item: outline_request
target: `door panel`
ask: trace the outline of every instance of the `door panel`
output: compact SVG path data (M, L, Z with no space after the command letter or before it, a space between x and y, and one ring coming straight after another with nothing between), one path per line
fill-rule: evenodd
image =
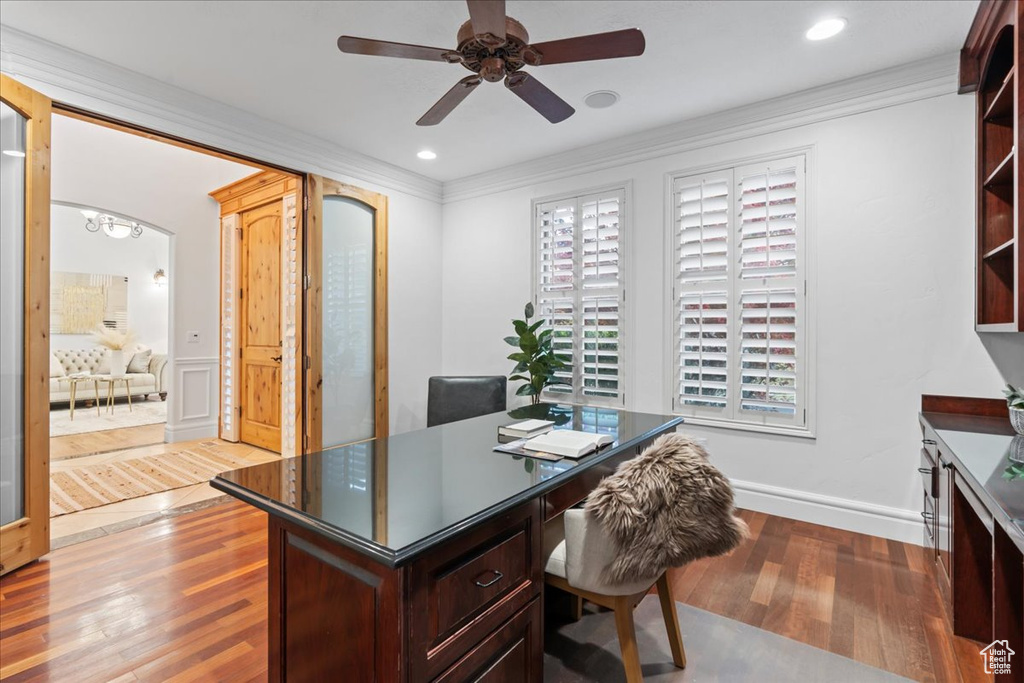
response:
M328 447L389 435L388 393L387 196L310 174L307 178L309 204L306 238L308 253L306 262L309 285L306 298L306 326L304 337L309 361L306 380L306 452L314 452Z
M50 99L0 74L0 141L4 153L0 157L0 317L5 322L0 328L0 470L0 574L6 573L44 555L49 549L49 476L48 403L49 309Z
M282 204L276 201L241 214L242 237L241 264L241 395L240 439L245 442L279 452L281 448L281 368L282 346L281 313L281 251Z

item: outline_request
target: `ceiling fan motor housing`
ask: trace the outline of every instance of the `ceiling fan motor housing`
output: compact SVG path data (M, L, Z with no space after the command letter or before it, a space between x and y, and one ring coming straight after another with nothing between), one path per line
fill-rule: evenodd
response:
M475 35L471 21L466 21L460 28L457 35L458 45L457 51L462 57L461 63L466 68L490 82L496 82L517 71L527 64L535 64L538 60L534 52L529 49L529 36L524 26L512 17L506 17L506 38L503 43L490 34Z

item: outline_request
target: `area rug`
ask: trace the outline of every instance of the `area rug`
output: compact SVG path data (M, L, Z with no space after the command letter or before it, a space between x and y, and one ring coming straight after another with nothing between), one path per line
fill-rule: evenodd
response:
M676 607L687 657L687 667L681 670L674 667L658 598L652 595L644 598L634 613L638 648L645 682L677 683L721 681L731 683L762 683L788 681L822 681L868 683L894 683L908 679L747 624L679 603ZM588 603L582 620L567 623L549 609L545 632L544 681L557 683L594 682L625 682L613 613L599 610Z
M220 472L252 465L250 461L213 450L214 442L205 442L186 450L107 463L72 468L51 473L50 502L50 515L53 517L208 481Z
M70 420L70 412L68 407L50 410L50 436L54 437L162 423L167 420L167 402L158 400L133 401L131 412L126 402L120 401L115 405L112 413L107 411L105 405L101 405L99 416L95 406L88 408L81 404L75 409L74 421Z

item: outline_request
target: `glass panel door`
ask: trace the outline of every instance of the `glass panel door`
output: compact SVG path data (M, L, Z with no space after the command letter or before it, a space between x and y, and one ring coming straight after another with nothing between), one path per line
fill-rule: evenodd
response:
M0 226L0 320L5 321L0 327L0 402L3 406L0 416L0 527L24 517L25 449L25 361L24 357L25 249L26 132L27 119L4 102L0 102Z
M375 434L374 312L375 266L375 209L350 197L325 195L323 199L323 221L321 258L322 290L322 448L373 438Z
M45 555L49 550L49 297L50 119L52 103L47 97L0 73L0 261L0 576Z

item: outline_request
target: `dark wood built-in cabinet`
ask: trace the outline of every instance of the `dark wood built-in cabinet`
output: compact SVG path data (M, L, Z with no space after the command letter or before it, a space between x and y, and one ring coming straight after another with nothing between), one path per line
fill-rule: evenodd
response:
M925 546L931 551L937 582L943 597L945 612L955 635L976 641L979 649L994 641L1001 641L1019 657L1024 651L1024 480L1018 475L1019 469L1009 456L1014 443L1005 402L997 399L975 399L924 395L920 420L924 439L919 468L924 489L923 517ZM994 676L997 681L1024 682L1024 668L1015 657L1011 671ZM961 664L969 670L981 672L980 659Z
M977 123L976 328L980 331L1024 331L1024 299L1021 267L1024 244L1020 233L1018 204L1021 195L1020 142L1024 122L1021 101L1021 64L1022 46L1019 30L1024 23L1021 19L1024 6L1019 0L983 0L961 53L960 93L977 92Z

